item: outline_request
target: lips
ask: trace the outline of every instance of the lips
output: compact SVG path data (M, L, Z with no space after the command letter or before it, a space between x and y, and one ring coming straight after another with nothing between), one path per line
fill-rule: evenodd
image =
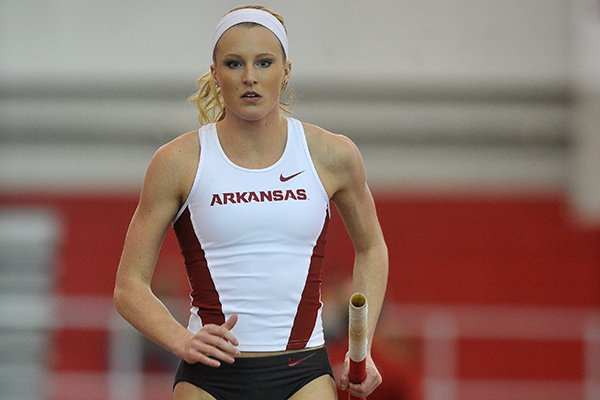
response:
M248 91L242 94L241 98L250 100L253 99L259 99L261 96L256 92L252 91Z

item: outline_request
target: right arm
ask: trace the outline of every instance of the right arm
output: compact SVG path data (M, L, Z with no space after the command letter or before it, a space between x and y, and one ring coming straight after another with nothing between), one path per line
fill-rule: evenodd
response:
M140 332L150 339L189 363L199 362L215 367L220 365L218 360L231 363L238 352L236 348L237 340L230 331L237 321L237 317L233 316L221 326L207 324L195 336L176 320L160 300L152 293L151 282L157 258L167 230L189 191L193 180L199 152L197 138L194 132L182 136L159 149L154 155L146 174L139 202L129 226L116 278L114 293L114 303L119 313Z

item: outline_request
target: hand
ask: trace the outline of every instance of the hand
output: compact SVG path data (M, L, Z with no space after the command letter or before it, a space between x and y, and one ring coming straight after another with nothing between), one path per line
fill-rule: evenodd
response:
M345 359L344 364L340 378L340 386L342 389L347 391L352 395L358 398L365 398L371 394L382 382L382 378L369 353L366 360L366 379L360 384L349 383L349 356L347 352Z
M191 364L198 362L213 367L218 367L221 365L220 361L231 364L235 361L235 357L240 355L239 351L236 347L239 343L235 336L230 331L237 322L238 318L235 313L223 325L208 324L204 326L194 335L189 337L184 341L180 355L183 360Z

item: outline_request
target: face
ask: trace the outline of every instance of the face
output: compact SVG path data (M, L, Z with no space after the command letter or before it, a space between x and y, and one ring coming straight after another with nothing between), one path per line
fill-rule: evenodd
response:
M233 116L249 121L256 121L279 113L279 98L283 82L287 81L291 68L291 64L284 60L283 50L276 36L266 28L258 25L254 26L237 25L232 27L223 34L217 44L214 63L211 67L211 72L220 89L223 96L227 116Z

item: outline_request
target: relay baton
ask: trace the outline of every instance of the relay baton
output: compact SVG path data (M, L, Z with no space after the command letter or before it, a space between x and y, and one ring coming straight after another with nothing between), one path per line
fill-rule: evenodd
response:
M361 383L366 377L366 362L368 341L367 330L367 324L368 308L367 299L365 295L361 293L355 293L350 297L349 308L349 381L352 383ZM348 396L349 400L357 400L360 399L349 394Z

